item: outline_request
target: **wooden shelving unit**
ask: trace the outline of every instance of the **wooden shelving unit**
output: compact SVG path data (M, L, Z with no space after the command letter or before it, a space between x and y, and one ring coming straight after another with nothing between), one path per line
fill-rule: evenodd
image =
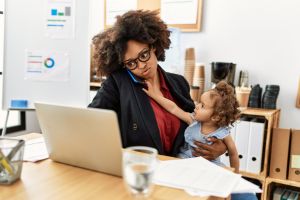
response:
M263 196L263 200L271 200L272 194L272 192L276 186L290 187L294 187L298 188L299 191L300 189L300 182L293 181L289 180L284 180L278 179L267 177L265 181L265 188L266 192L264 192Z
M262 183L266 182L265 181L265 178L267 178L261 175L256 174L243 171L240 171L240 173L242 176L257 180L261 182Z
M284 180L278 179L267 177L266 180L266 185L269 185L271 183L276 183L280 184L294 187L299 187L300 189L300 182L293 181L289 180Z
M300 192L300 182L298 182L287 180L276 179L268 177L269 173L270 158L270 154L272 134L272 128L278 127L279 123L280 114L280 110L276 109L277 110L257 109L248 108L242 111L242 115L247 116L251 116L264 117L267 121L267 126L265 130L264 150L263 163L261 171L259 174L257 174L241 171L242 176L259 181L262 185L263 192L261 196L261 200L271 200L272 196L272 192L276 186L288 187L295 188Z
M101 73L98 69L98 67L96 67L96 63L94 59L94 47L91 43L90 48L90 81L90 90L96 90L100 88L101 86L101 84L106 78L103 73Z
M100 88L101 87L101 83L99 82L90 82L90 87L96 87Z
M279 123L280 114L280 110L278 109L271 110L267 109L246 108L248 109L246 109L241 111L242 116L256 117L265 118L267 126L265 130L264 144L262 166L261 172L258 174L251 173L243 171L239 173L244 177L256 180L260 182L262 186L263 193L262 194L262 200L267 189L266 184L265 182L268 175L269 165L270 152L271 138L272 128L274 128L278 127Z
M267 177L268 174L269 164L270 145L271 141L271 134L272 128L275 128L279 126L280 110L278 109L273 110L265 109L261 109L247 108L241 112L243 116L244 115L251 116L264 117L267 121L267 128L265 134L265 139L264 144L265 142L264 154L263 167L259 175L251 173L245 172L241 173L250 178L259 176L258 177L258 179L262 179Z

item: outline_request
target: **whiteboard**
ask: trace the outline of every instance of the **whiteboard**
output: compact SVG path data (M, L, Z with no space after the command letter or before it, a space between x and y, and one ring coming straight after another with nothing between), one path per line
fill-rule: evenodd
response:
M11 100L27 100L29 109L34 108L34 101L63 105L82 106L87 106L89 99L89 81L90 57L88 33L89 29L89 1L75 0L5 0L4 57L3 82L3 103L2 107L6 109L10 108ZM48 29L51 17L59 19L66 19L63 29ZM37 65L40 71L42 65L47 66L47 73L39 71L40 75L35 75L31 69L37 67L31 59L37 54L41 54L37 63L44 63ZM51 67L56 70L55 73L48 71ZM73 5L67 9L66 4ZM51 14L49 14L49 8L51 8ZM56 57L53 60L51 56ZM71 25L67 26L70 21ZM61 16L54 16L56 14Z
M2 79L3 63L3 45L4 29L4 18L3 14L4 8L4 1L2 0L0 0L0 79L1 77L0 88L2 85ZM1 95L0 98L1 100ZM2 90L1 88L0 90Z

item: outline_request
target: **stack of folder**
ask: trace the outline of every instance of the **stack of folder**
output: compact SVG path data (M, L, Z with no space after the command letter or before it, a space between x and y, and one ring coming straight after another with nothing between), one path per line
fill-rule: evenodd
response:
M288 178L289 180L298 181L300 181L300 130L292 130L291 133L291 137L290 156L289 169Z
M276 200L298 200L300 199L300 195L299 192L283 188L278 187L274 190L273 194L273 198L271 199Z
M270 169L270 177L280 179L286 179L287 177L288 160L289 154L290 131L289 129L274 128L272 132L271 154Z
M231 136L234 140L239 154L240 164L240 170L258 174L261 172L261 169L263 157L263 151L265 131L265 120L260 118L245 118L237 121L231 129ZM221 160L226 166L230 166L228 154L224 154L221 158Z
M300 130L294 130L286 129L274 128L272 134L271 160L270 165L270 177L284 180L287 179L294 181L300 181Z

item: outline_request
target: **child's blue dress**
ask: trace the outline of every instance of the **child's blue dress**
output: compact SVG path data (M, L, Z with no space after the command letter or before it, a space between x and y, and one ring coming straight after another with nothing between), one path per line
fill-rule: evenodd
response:
M184 135L185 137L185 143L183 147L181 147L180 152L177 157L184 158L190 158L195 157L192 155L193 147L197 147L194 143L194 141L199 141L206 144L211 144L211 142L207 141L207 138L212 137L214 137L218 139L222 139L226 137L230 134L230 130L229 127L221 127L215 131L207 135L201 133L201 123L196 121L194 121L185 131ZM216 159L211 161L215 163L215 164L222 165L223 165L220 160L220 156Z

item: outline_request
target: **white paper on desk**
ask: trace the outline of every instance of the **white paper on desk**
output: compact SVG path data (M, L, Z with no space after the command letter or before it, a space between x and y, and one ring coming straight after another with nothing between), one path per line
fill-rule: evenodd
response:
M232 192L233 193L260 193L263 191L259 188L260 187L256 185L242 178L241 178L239 182L236 186Z
M230 195L233 190L240 180L241 176L216 165L205 159L200 157L197 158L183 159L167 161L161 161L159 164L154 177L154 182L159 185L181 189L188 190L196 190L201 192L206 195L211 195L221 197L226 197Z
M242 178L240 178L240 180L236 186L231 193L261 193L262 191L258 186ZM190 195L193 196L199 196L201 197L211 195L202 191L189 189L184 190Z
M37 138L28 140L25 141L24 155L23 160L26 161L35 162L40 160L47 159L49 156L46 147L45 142L43 137L39 137L41 138Z

